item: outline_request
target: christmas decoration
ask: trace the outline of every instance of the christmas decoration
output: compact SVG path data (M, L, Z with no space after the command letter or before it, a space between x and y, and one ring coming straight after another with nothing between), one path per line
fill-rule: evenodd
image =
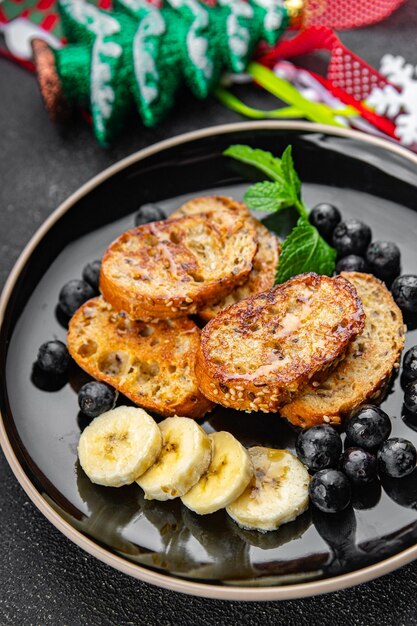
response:
M196 98L205 98L213 90L223 103L246 116L258 119L300 117L323 123L349 126L399 141L417 151L416 70L402 59L385 55L380 73L347 48L330 28L352 28L375 22L386 17L402 4L403 0L273 0L84 0L0 0L0 31L4 36L7 48L0 48L0 56L16 61L28 70L33 70L31 40L40 89L51 119L63 121L74 108L78 108L91 124L98 141L106 146L120 131L129 112L136 107L145 126L153 127L172 108L179 90L184 84ZM247 77L273 94L288 106L270 111L261 111L247 106L225 88L225 76L234 83ZM296 56L313 53L321 50L327 51L330 58L326 76L321 76L282 61ZM276 42L289 23L303 29L299 35Z
M382 58L380 71L391 83L373 90L367 99L367 104L375 109L378 114L387 116L394 121L396 128L395 132L404 145L410 146L417 141L417 67L405 62L404 57L387 54Z
M305 118L319 123L340 126L347 125L353 117L358 117L358 112L353 106L346 106L329 92L310 72L297 67L289 62L281 61L276 64L273 73L265 67L255 63L251 63L248 68L248 74L261 86L290 106L270 111L263 111L249 107L243 103L231 93L222 87L218 88L215 92L218 98L230 108L242 114L255 119L275 118Z
M330 57L326 77L314 75L329 91L333 95L346 105L354 107L364 119L386 135L398 140L399 138L395 133L395 126L392 121L377 114L366 104L366 100L375 88L383 88L389 84L386 78L362 59L347 48L330 28L324 27L311 27L293 38L281 42L266 54L260 58L259 62L269 67L273 68L278 61L319 51L327 51Z
M386 18L402 4L406 1L403 0L357 0L308 0L305 4L302 16L302 27L307 28L311 26L325 26L337 30L342 30L361 27L375 23Z
M284 40L248 66L247 75L259 85L290 106L270 111L262 111L247 106L222 86L216 90L217 97L230 108L248 117L257 119L270 118L291 118L304 117L313 121L335 125L343 125L399 142L417 153L417 69L400 57L385 55L379 72L345 47L334 32L324 27L311 27L293 38ZM330 56L326 77L297 67L284 59L316 52L326 50Z
M62 38L63 34L57 7L57 0L0 0L0 24L10 24L17 19L24 20L29 24L36 25L44 33L49 33L58 39ZM95 4L100 8L105 9L109 9L111 5L110 0L96 0Z
M180 84L184 81L196 98L205 98L218 82L222 71L240 72L244 70L256 44L262 39L273 45L288 24L288 13L279 0L219 0L216 6L211 7L195 0L167 0L160 9L143 0L115 0L113 12L103 11L83 0L60 0L59 5L62 25L69 44L53 52L54 68L48 67L45 47L34 44L35 56L44 97L49 110L55 106L50 87L51 81L43 81L42 70L54 77L54 92L60 103L65 99L69 105L89 103L95 135L102 145L110 142L120 130L127 114L135 103L145 125L154 126L172 106Z
M369 0L365 2L361 0L285 0L285 5L291 18L292 25L301 28L307 28L311 26L325 26L338 30L356 28L371 24L387 18L394 11L406 0ZM60 39L63 35L57 8L57 0L5 0L0 6L0 23L7 23L18 17L25 19L41 27L44 31L52 33ZM111 0L91 0L100 8L107 9L111 8ZM216 0L202 0L212 6L216 4ZM271 0L263 0L264 7L268 5ZM158 5L159 0L149 0L153 4Z

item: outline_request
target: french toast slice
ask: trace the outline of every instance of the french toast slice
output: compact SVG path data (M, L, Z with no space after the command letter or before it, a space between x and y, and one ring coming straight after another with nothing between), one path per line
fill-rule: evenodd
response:
M280 414L295 425L305 428L324 423L339 424L342 419L363 404L370 401L376 401L381 397L394 369L399 366L404 342L405 329L401 312L384 283L368 273L345 272L340 275L348 280L355 288L362 301L366 316L364 331L356 337L347 349L346 356L324 380L310 383L295 399L280 410Z
M179 217L186 215L193 215L215 210L223 211L227 210L237 215L245 217L249 217L250 213L246 205L242 202L237 201L230 197L226 196L199 196L188 201L182 205L171 214L170 218Z
M173 213L171 217L196 214L208 209L215 210L231 211L237 214L241 214L255 227L258 243L258 248L253 261L253 268L244 284L235 288L231 293L225 296L218 302L199 311L199 316L206 322L213 318L219 311L248 297L269 289L274 286L277 265L279 260L280 244L278 238L259 221L250 214L245 204L237 202L230 198L222 196L206 196L193 199L183 205Z
M207 322L224 309L242 300L251 296L267 290L274 286L277 268L281 246L277 237L255 218L249 216L249 219L253 221L256 231L258 243L258 249L253 260L253 266L248 278L244 284L235 288L231 293L225 296L217 303L199 310L198 314L203 321Z
M229 211L210 210L203 213L150 223L125 232L109 246L103 257L100 278L100 289L105 299L117 310L125 311L131 318L145 321L183 317L217 301L247 280L258 247L255 227L240 214L236 215Z
M331 278L311 273L297 276L283 284L242 301L217 314L203 329L200 347L198 351L196 370L198 385L204 395L215 402L239 410L273 412L289 402L296 393L311 379L342 357L348 344L364 327L364 314L361 302L352 284L343 277Z
M68 333L68 348L72 357L82 369L98 380L108 383L140 406L165 416L178 415L195 418L203 417L213 406L198 390L195 374L195 363L197 350L200 342L200 330L189 318L148 323L131 321L125 313L115 311L101 296L91 299L79 308L70 321Z

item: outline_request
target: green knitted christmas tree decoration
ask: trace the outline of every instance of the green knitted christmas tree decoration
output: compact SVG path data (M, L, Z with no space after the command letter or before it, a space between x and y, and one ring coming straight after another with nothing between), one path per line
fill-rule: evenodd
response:
M104 145L108 144L121 129L128 113L135 105L145 126L153 127L172 108L178 88L185 82L195 97L204 99L217 84L223 71L243 72L252 55L255 47L262 39L273 45L288 25L288 14L280 0L218 0L217 6L208 6L197 0L166 0L160 9L143 0L114 0L112 12L101 10L84 0L59 0L59 9L68 45L53 52L56 72L65 99L70 104L87 106L91 112L94 132L99 142ZM35 61L41 58L35 47ZM37 62L38 70L42 70L42 63ZM38 78L42 88L42 75Z

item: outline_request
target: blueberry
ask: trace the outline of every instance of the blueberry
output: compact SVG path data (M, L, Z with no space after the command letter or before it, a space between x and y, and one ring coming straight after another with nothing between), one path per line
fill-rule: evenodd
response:
M62 288L59 294L59 305L61 309L67 316L71 317L80 306L85 302L96 295L96 292L91 285L84 280L74 279L66 283Z
M389 417L383 410L376 406L370 405L365 405L348 420L346 427L346 434L349 441L354 445L369 450L378 446L391 434L391 422Z
M340 259L336 266L336 273L340 273L344 271L349 272L365 272L365 273L369 271L367 264L364 258L357 255L351 254Z
M313 427L300 433L297 438L296 445L296 451L299 458L310 469L315 471L337 466L342 450L342 442L339 433L332 427L328 425L322 425Z
M417 413L417 379L406 386L404 397L404 403L406 407L411 414L416 415Z
M67 347L63 342L56 340L52 340L42 344L39 349L37 359L37 363L40 369L45 372L56 375L64 374L68 369L71 359Z
M404 313L417 313L417 275L402 275L395 279L391 288L392 294L397 304Z
M382 280L395 278L400 272L401 255L398 247L394 242L374 241L368 247L366 253L366 260L370 268L370 272Z
M332 469L325 469L316 473L311 480L309 487L309 493L311 501L317 508L326 513L336 513L346 509L350 502L351 496L351 487L348 478L340 471Z
M417 454L416 449L410 441L402 438L392 438L384 442L377 453L378 468L381 473L393 478L400 478L409 474L415 469Z
M334 247L337 250L339 257L344 257L348 255L363 255L371 241L372 235L371 229L367 225L360 221L355 219L348 219L338 224L333 232L332 243Z
M166 219L166 215L162 209L158 205L151 203L145 204L140 207L135 216L135 221L134 219L135 226L140 226L151 222L158 221Z
M405 354L403 360L403 366L402 375L406 381L412 381L417 379L417 345L409 349Z
M360 448L355 447L351 447L344 452L341 458L340 468L352 482L359 484L366 484L372 482L376 477L376 459L374 455Z
M93 418L105 412L110 410L114 407L117 397L116 391L106 384L96 381L86 383L81 388L78 395L78 400L79 406L82 412L89 417Z
M85 281L94 288L97 293L99 290L99 280L101 264L101 260L95 260L85 266L82 272L82 277L84 281Z
M331 240L332 234L336 226L341 220L341 212L334 206L327 203L320 203L313 208L309 216L310 223L316 227L322 237L327 241Z

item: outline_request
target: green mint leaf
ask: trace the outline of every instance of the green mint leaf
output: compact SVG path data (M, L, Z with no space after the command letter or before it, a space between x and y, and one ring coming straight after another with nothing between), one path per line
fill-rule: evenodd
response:
M250 209L268 212L277 212L287 207L294 205L294 197L289 188L279 183L266 181L254 184L247 191L244 196L244 200Z
M298 219L297 224L283 244L279 261L276 278L276 283L282 283L294 276L300 274L307 272L313 272L320 274L331 275L335 269L336 251L325 242L319 234L316 228L309 223L308 219L303 216Z
M285 178L282 171L281 159L275 157L269 152L258 149L254 149L244 145L232 145L224 151L223 155L231 157L246 164L253 166L265 173L271 179L282 184L286 184Z
M289 186L293 189L294 193L298 199L300 198L301 186L301 182L295 169L293 160L292 155L292 146L288 145L283 154L281 159L282 171L285 178Z
M292 230L296 225L299 215L291 206L278 212L274 212L269 214L260 221L271 231L277 235L282 241L287 237L288 237Z

